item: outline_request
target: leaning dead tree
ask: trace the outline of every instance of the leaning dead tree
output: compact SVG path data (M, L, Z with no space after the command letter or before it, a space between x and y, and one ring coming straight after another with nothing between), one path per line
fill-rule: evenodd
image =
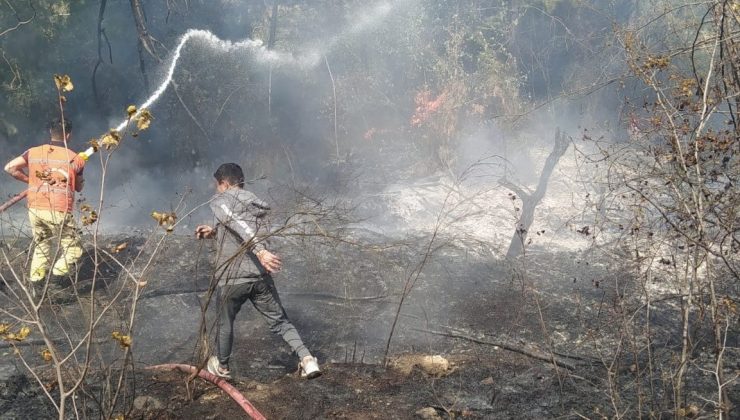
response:
M157 52L156 47L158 45L164 49L164 45L151 35L148 32L146 24L146 16L140 0L130 0L132 12L136 26L138 37L138 49L140 68L143 77L146 89L149 90L149 83L145 65L144 54L145 51L158 62L163 61Z
M500 181L503 186L511 190L521 199L522 203L521 212L516 224L516 229L507 252L507 258L512 258L521 254L524 250L528 236L528 232L534 220L534 215L536 207L544 197L549 180L557 164L568 148L569 144L564 134L558 130L555 135L552 151L547 158L543 168L535 191L529 192L506 179Z
M101 64L104 64L103 51L103 40L106 44L108 53L109 64L113 65L112 49L103 25L107 3L107 0L101 0L98 16L97 27L97 60L92 73L92 87L95 100L99 107L101 105L100 96L97 88L96 77L97 72Z

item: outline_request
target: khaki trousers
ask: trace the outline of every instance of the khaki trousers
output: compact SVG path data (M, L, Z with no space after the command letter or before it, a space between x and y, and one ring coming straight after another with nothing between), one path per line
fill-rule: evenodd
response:
M52 269L52 274L59 276L68 275L71 267L79 260L83 252L73 216L69 213L47 210L29 209L29 219L33 234L34 248L30 271L31 275L31 281L39 281L44 279L52 258L56 259Z

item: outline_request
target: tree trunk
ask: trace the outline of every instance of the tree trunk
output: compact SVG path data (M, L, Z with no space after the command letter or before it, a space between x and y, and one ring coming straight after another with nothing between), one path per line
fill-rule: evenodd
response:
M550 177L560 159L565 153L568 147L568 143L564 135L559 130L556 132L553 149L546 160L540 176L536 190L531 193L527 193L521 188L506 180L501 181L503 186L510 189L518 195L522 201L522 213L516 225L516 229L507 252L507 258L512 258L517 256L524 252L528 232L534 220L534 215L536 207L544 197Z
M269 36L267 46L268 50L273 50L276 40L277 21L278 13L278 8L279 0L274 0L273 3L272 12L270 18ZM272 116L271 109L272 111L272 72L273 68L271 63L270 65L268 75L268 117Z

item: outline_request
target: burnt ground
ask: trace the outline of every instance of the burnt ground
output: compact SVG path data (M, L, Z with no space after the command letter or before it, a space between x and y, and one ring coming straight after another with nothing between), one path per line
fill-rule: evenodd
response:
M267 418L410 418L426 407L442 418L597 418L613 412L604 363L613 364L614 380L620 390L620 406L634 409L636 374L645 367L644 352L620 352L616 342L625 310L639 314L640 300L623 301L619 297L633 294L635 287L621 263L578 252L558 252L533 248L526 258L512 265L498 259L478 245L443 239L423 268L400 313L399 322L390 347L391 360L410 354L443 355L454 367L440 375L430 375L415 367L409 372L383 367L383 354L405 279L413 278L429 237L406 238L401 242L359 230L352 234L361 246L315 241L279 241L274 245L285 259L284 271L274 278L288 313L307 344L321 362L326 375L309 382L295 377L296 359L251 308L244 307L237 320L233 368L237 375L233 383ZM168 235L153 265L143 276L148 281L138 305L133 349L135 395L128 395L121 410L138 405L126 418L240 418L238 407L217 388L199 382L189 402L182 373L146 371L147 366L163 363L196 364L195 351L203 292L208 284L208 249L190 238ZM5 342L0 360L0 418L43 418L52 416L53 409ZM654 359L667 369L679 343L671 299L655 304L651 313ZM121 356L121 348L109 338L111 331L119 331L129 315L125 299L99 326L96 341L98 368ZM127 242L127 248L115 256L123 262L145 261L160 235L155 231L104 238L105 247ZM81 328L90 302L83 299L76 305L49 305L59 325L54 334ZM117 266L104 258L95 295L103 303L119 290L123 280ZM712 378L694 369L689 372L689 403L697 405L708 416L713 409L700 397L711 394ZM670 384L658 374L651 384L659 397L650 406L656 416L670 416ZM37 356L43 347L34 331L18 348L39 372L48 372L48 366ZM552 363L501 348L506 346L536 355L561 354L558 359L572 368L555 368ZM697 366L710 367L711 357L703 345L697 345L693 360ZM89 291L90 259L81 269L79 290ZM25 243L6 241L3 248L11 255L21 255ZM740 369L735 353L727 356L728 369ZM88 389L91 396L100 391L94 380L96 372ZM4 296L4 309L13 307L13 300ZM738 401L738 388L731 388L731 398ZM88 412L95 417L94 403Z
M493 418L551 418L569 409L589 411L577 396L588 391L587 387L566 379L561 388L553 369L518 356L462 349L447 356L456 369L445 377L431 377L418 368L407 374L376 365L335 363L323 365L324 377L308 382L276 368L260 375L262 380L240 377L231 381L267 418L305 419L332 418L362 419L367 418L412 418L419 409L432 408L440 417ZM128 418L165 419L195 418L208 419L230 419L243 417L243 412L222 390L208 383L197 382L193 390L193 400L188 400L184 373L141 371L137 381L139 398ZM44 404L43 396L32 393L30 384L18 384L12 391L19 392L18 398L23 398L23 406L6 410L3 418L23 418L30 408L35 411Z
M331 418L361 419L366 418L412 418L421 408L430 407L442 417L495 418L513 418L525 413L534 418L550 417L562 410L561 404L572 407L580 404L573 398L543 398L542 394L559 386L548 366L532 366L531 362L519 357L461 349L448 357L455 366L455 371L444 377L429 376L418 368L407 374L375 365L335 363L324 365L325 375L317 380L303 381L290 373L274 372L261 381L241 379L233 382L267 418L300 418L304 419ZM186 402L183 375L172 373L147 374L144 392L163 402L162 407L142 414L143 418L183 418L186 412L194 418L226 419L239 417L238 407L219 389L210 385L199 386L194 401ZM573 394L578 384L564 384L564 395ZM172 389L179 391L172 397Z
M454 365L451 370L432 376L416 366L407 371L383 365L386 343L406 280L413 277L429 243L429 229L409 223L409 217L426 212L433 223L447 191L434 176L412 196L404 186L429 171L417 165L404 175L388 168L407 168L408 151L380 155L386 166L371 168L358 179L369 197L358 210L372 220L344 233L353 245L310 238L275 239L274 247L284 258L284 270L274 278L289 315L326 374L310 382L295 377L297 360L251 308L245 307L238 316L232 367L237 375L233 383L267 418L305 419L326 418L413 418L422 408L442 418L613 418L616 404L623 418L635 418L638 403L655 418L674 418L670 378L680 344L677 300L667 296L654 302L650 312L653 376L649 376L646 346L619 346L621 331L642 338L646 318L639 286L632 277L632 268L622 260L588 250L568 250L535 243L524 258L511 263L501 258L513 225L502 210L510 205L483 197L482 220L502 225L503 236L467 238L454 228L441 234L402 309L389 351L392 362L413 355L442 355ZM147 366L165 363L197 364L198 327L209 277L208 248L186 236L167 235L150 268L142 273L146 283L137 306L129 391L115 411L133 419L243 419L240 409L217 387L198 380L189 399L183 373L146 370ZM36 330L22 343L0 342L0 419L54 418L54 409L14 352L19 351L55 394L49 367L39 356L44 347ZM86 404L89 418L99 417L95 399L104 399L105 367L121 359L123 352L110 333L123 330L129 317L133 289L111 258L100 256L94 302L105 305L121 290L121 300L96 328L92 373L78 401ZM697 417L714 418L714 409L704 398L713 398L713 378L698 369L711 369L710 335L698 328L691 366L687 373L686 405L700 408ZM138 275L164 233L133 230L100 239L100 247L108 249L126 242L127 248L114 256ZM64 349L65 331L77 339L83 330L92 299L84 298L72 305L51 304L42 308L55 343ZM16 272L23 272L29 238L1 240L1 275L12 280L5 254ZM537 220L548 220L546 236L553 237L573 215L562 210L573 204L568 200L541 207ZM89 294L93 255L89 235L85 237L88 250L77 284L82 295ZM559 361L572 367L554 367L552 363L501 348L505 346L543 357L557 352ZM18 303L7 289L0 293L0 309L18 311ZM725 356L729 375L740 370L740 358L736 349ZM395 209L380 198L388 195L411 200L408 206ZM639 388L651 389L652 401L637 399ZM736 386L729 389L732 401L740 402L740 393ZM547 197L559 191L555 176ZM737 332L727 346L738 348ZM214 304L206 315L211 327ZM2 314L0 321L20 326Z

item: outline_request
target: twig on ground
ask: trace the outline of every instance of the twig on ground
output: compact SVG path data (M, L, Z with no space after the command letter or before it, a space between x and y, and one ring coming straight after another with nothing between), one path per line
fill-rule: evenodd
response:
M502 342L495 342L485 340L461 333L438 331L426 329L419 329L413 328L414 331L422 332L435 335L466 340L479 344L495 346L503 349L530 357L539 360L554 364L554 365L571 370L576 370L577 368L575 364L552 357L543 352L528 349L508 343Z

